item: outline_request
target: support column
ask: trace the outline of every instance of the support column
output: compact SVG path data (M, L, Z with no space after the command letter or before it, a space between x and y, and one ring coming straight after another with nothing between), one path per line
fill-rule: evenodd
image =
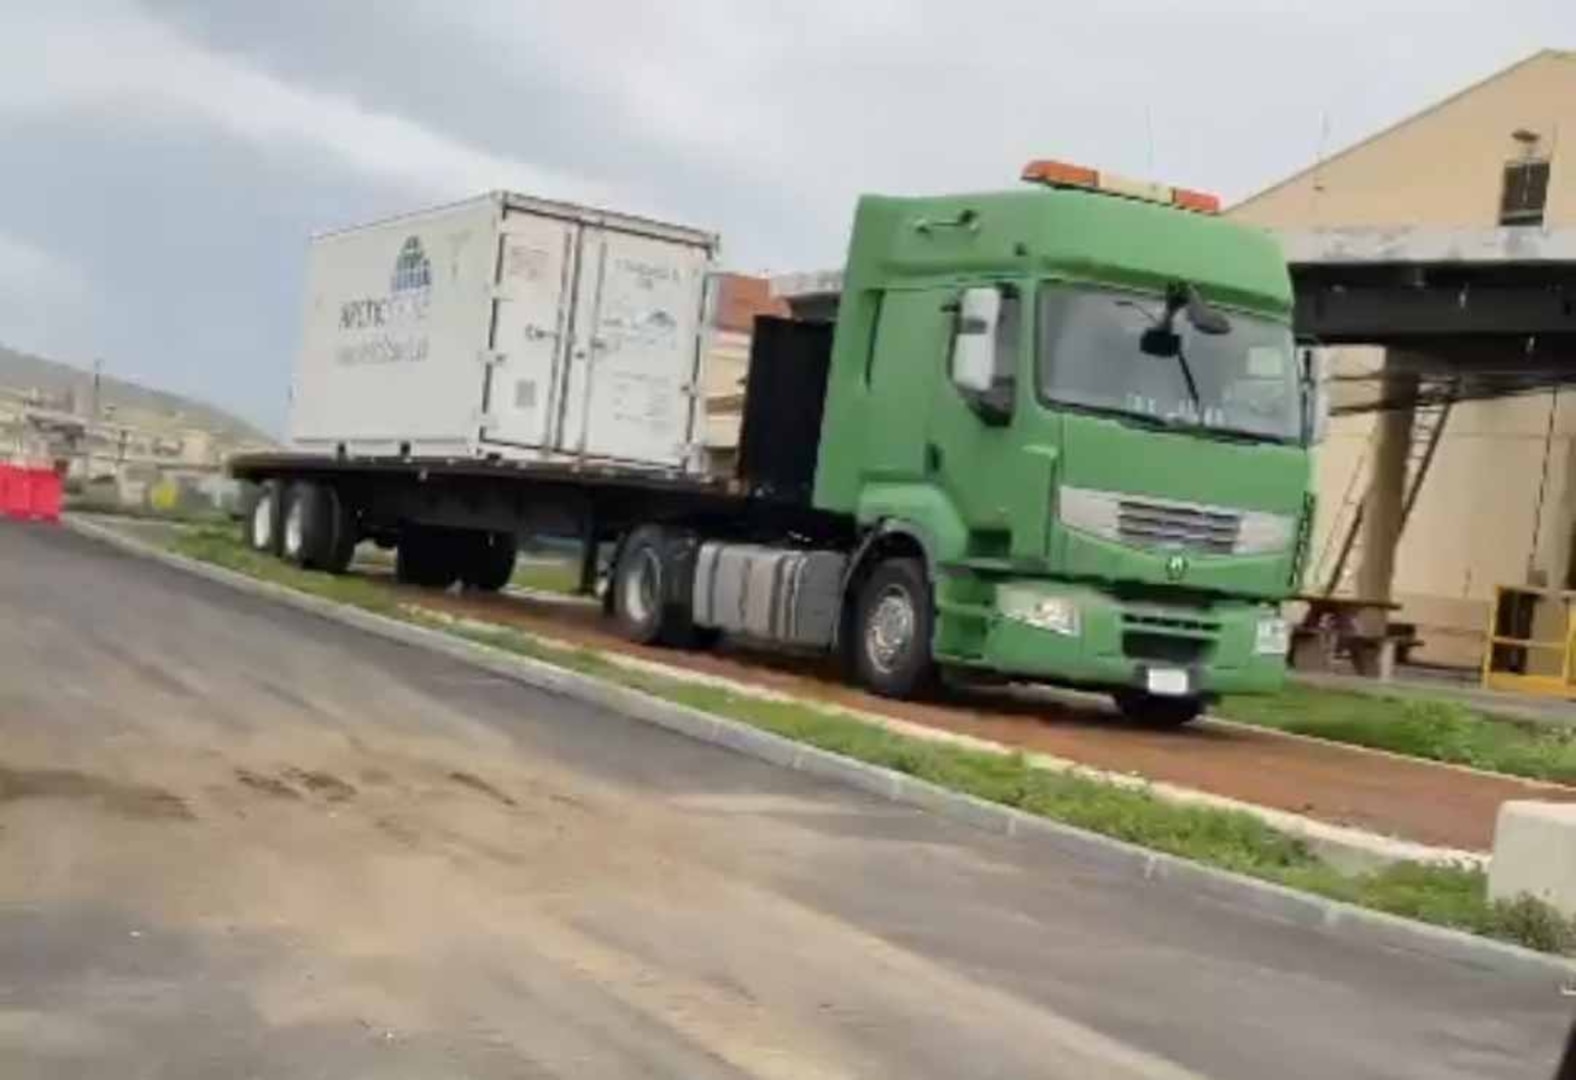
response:
M1571 438L1572 395L1556 390L1549 395L1548 412L1540 446L1539 478L1536 496L1535 525L1528 557L1526 584L1557 589L1571 589L1576 582L1576 553L1572 550L1576 536L1576 439Z
M1376 415L1369 482L1362 522L1361 558L1356 577L1356 592L1361 599L1387 601L1391 599L1396 550L1403 524L1403 511L1416 398L1420 379L1414 370L1403 370L1403 358L1392 352L1386 356L1382 379L1381 400L1398 404ZM1384 611L1365 612L1358 625L1359 633L1374 636L1384 633L1386 619Z

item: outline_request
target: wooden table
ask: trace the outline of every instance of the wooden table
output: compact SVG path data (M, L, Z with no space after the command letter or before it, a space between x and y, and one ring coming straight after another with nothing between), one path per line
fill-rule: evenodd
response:
M1357 597L1299 594L1290 599L1307 604L1307 612L1292 632L1290 665L1297 670L1331 671L1338 655L1349 656L1358 674L1387 680L1393 672L1397 649L1408 649L1416 644L1415 628L1397 624L1393 634L1387 622L1385 632L1377 636L1363 632L1362 616L1376 612L1385 615L1399 609L1400 605L1392 601Z

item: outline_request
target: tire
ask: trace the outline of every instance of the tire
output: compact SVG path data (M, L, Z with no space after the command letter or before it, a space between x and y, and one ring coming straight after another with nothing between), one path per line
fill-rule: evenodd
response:
M609 584L611 611L621 636L640 644L659 644L688 649L704 642L707 633L694 625L690 594L693 583L693 560L696 543L694 536L649 525L636 528L622 544Z
M329 488L331 506L332 540L327 549L322 570L335 575L342 575L347 572L354 557L355 548L361 539L358 517L354 509L337 489Z
M453 584L459 577L460 554L447 531L409 524L401 531L396 558L396 578L400 583L443 590Z
M860 683L881 696L907 699L927 696L935 690L937 671L930 651L934 619L930 587L923 563L915 558L895 558L879 564L860 588L850 642L855 676Z
M1182 727L1198 717L1203 711L1204 703L1202 698L1195 696L1178 697L1160 696L1137 690L1123 689L1113 692L1113 701L1123 718L1133 723L1152 728L1165 729Z
M517 552L517 540L514 534L505 532L476 531L466 534L462 545L466 555L460 569L460 578L467 588L491 592L497 592L507 584L513 574Z
M305 569L327 569L331 561L336 540L336 500L332 490L320 484L300 480L286 489L279 550L286 560Z
M282 525L283 484L276 480L268 480L259 485L256 499L246 520L246 542L253 551L279 556Z

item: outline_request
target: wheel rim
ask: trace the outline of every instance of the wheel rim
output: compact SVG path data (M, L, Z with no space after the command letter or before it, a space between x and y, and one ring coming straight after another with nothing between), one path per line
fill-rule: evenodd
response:
M883 591L872 608L865 632L866 651L872 664L881 672L890 673L898 666L912 643L915 631L916 614L912 598L906 589L893 585Z
M295 556L302 550L304 531L304 500L297 498L292 501L286 515L283 539L284 550L287 555Z
M262 495L255 506L252 517L253 546L263 551L272 545L273 538L273 500L269 495Z
M644 624L652 618L657 610L661 573L661 569L655 553L648 548L638 552L629 570L625 575L621 592L624 611L636 624Z

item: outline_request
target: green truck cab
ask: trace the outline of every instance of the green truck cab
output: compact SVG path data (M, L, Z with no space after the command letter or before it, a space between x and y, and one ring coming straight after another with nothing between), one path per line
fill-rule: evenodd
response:
M817 509L850 516L889 550L909 550L904 571L861 599L852 626L858 674L880 692L912 694L942 665L1112 692L1124 713L1157 723L1184 723L1216 694L1275 691L1283 682L1288 633L1278 606L1297 587L1311 519L1309 434L1315 429L1311 377L1293 345L1289 272L1274 239L1258 230L1176 204L1201 200L1185 192L1165 203L1101 190L1086 182L936 198L865 197L858 206L841 290L813 489Z

